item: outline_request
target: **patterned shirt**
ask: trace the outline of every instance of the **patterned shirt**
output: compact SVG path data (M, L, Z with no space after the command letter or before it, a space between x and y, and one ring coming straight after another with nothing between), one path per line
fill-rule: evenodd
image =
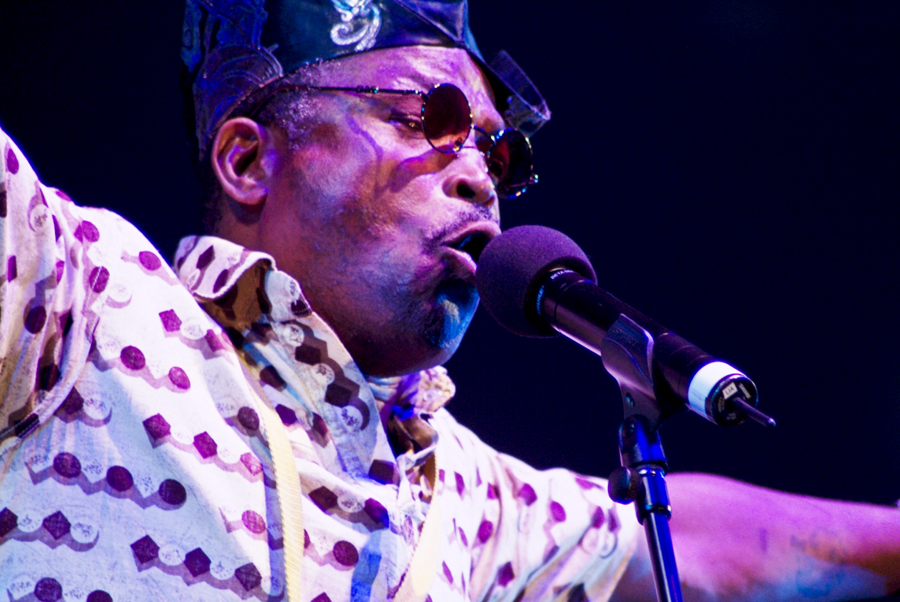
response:
M0 131L0 490L0 588L12 601L279 600L285 592L280 511L266 429L257 404L273 407L286 430L301 483L304 520L301 597L304 602L391 600L403 581L430 505L438 499L443 520L436 576L429 591L431 600L607 600L634 549L638 530L632 509L618 510L605 493L605 482L559 469L538 471L487 446L443 409L454 389L442 367L395 379L366 379L329 326L307 305L298 282L276 267L271 257L210 236L183 239L172 270L136 227L106 210L76 206L63 192L42 185L18 148ZM423 469L431 456L437 459L436 474Z

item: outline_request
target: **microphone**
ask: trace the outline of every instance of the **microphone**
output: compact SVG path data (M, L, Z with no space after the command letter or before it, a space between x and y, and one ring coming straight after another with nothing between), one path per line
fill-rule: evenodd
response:
M598 355L606 332L623 316L647 331L653 337L652 378L654 390L659 402L687 407L716 424L725 425L739 424L748 417L767 426L775 426L775 421L757 409L758 398L756 386L744 373L724 362L718 360L618 299L595 284L596 275L588 258L575 242L560 232L543 226L520 226L504 232L489 243L478 258L476 285L483 304L492 317L511 332L528 337L546 337L561 333Z

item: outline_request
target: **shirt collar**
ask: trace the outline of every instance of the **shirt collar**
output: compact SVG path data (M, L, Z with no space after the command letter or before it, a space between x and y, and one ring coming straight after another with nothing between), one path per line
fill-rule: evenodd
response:
M286 273L278 270L274 259L266 253L246 249L232 242L212 236L190 236L181 240L175 258L175 267L182 282L195 296L208 300L220 300L233 293L235 285L241 277L253 268L264 271L266 280L265 285L268 307L262 307L258 310L266 314L270 322L282 322L297 316L307 316L314 313L302 293L302 288L296 280ZM400 407L414 406L420 411L433 413L450 401L455 393L455 387L445 368L440 366L407 376L386 378L366 377L379 406L385 403ZM243 316L244 320L257 321L259 313L254 315Z
M210 315L226 329L241 333L264 324L278 328L278 324L301 319L310 324L318 324L317 333L345 350L335 334L310 307L298 282L288 274L278 270L273 258L265 253L246 249L230 241L210 236L192 236L181 240L175 258L175 267L181 281L201 303ZM436 367L410 375L390 378L365 378L385 427L392 415L404 423L413 417L427 418L451 400L456 388L443 367ZM246 279L250 279L264 286L237 286ZM430 453L436 441L436 433L431 443L419 442ZM256 294L257 289L264 289L265 295Z

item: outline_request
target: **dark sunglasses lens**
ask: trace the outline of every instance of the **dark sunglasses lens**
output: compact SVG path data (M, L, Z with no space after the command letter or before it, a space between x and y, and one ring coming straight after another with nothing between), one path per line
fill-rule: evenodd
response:
M514 129L505 129L495 137L495 142L488 155L488 166L491 173L498 181L497 188L498 194L505 197L516 196L524 191L525 187L529 185L533 171L533 157L530 143L522 133Z
M426 138L436 150L446 153L456 152L461 149L467 138L472 124L471 112L467 99L461 90L451 84L442 84L432 89L426 98L423 106L422 117L424 132Z

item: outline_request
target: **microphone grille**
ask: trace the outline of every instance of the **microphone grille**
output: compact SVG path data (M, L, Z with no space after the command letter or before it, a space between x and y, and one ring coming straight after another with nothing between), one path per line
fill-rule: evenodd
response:
M489 314L503 326L516 334L531 337L544 337L558 334L539 316L536 305L536 296L546 274L554 268L568 268L596 282L596 276L588 258L576 243L563 233L544 226L520 226L506 231L490 242L480 256L476 273L476 285L482 301Z

